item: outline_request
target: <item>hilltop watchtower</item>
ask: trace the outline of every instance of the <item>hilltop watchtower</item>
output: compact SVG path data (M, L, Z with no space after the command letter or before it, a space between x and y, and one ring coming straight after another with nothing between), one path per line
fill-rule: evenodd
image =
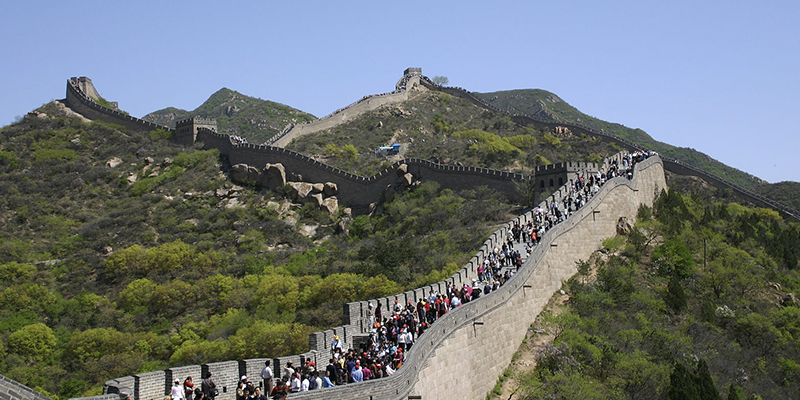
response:
M176 122L175 131L173 139L176 143L184 145L191 145L195 143L197 134L199 128L206 128L216 132L217 130L217 121L212 118L204 118L197 116L196 116L182 120Z
M396 91L404 91L414 86L414 83L418 81L422 76L422 68L416 67L411 67L404 70L403 77L397 82L396 87ZM414 78L414 81L411 79Z

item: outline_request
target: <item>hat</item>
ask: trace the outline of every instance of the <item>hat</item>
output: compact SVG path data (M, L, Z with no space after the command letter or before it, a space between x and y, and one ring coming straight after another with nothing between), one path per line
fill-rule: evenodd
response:
M248 378L246 375L242 375L241 378L242 381L249 379Z
M337 339L338 341L339 337L338 335L334 335L334 339Z
M174 381L176 384L181 382L180 381L179 379L175 379Z

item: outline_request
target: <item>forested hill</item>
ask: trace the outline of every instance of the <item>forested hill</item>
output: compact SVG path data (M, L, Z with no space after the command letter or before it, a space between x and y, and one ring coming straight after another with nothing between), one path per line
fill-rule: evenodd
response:
M218 127L220 132L246 137L252 143L261 143L282 131L289 123L300 123L316 119L312 115L282 104L247 96L227 88L223 88L213 94L200 106L194 110L190 111L170 107L147 114L141 119L161 125L173 127L176 121L193 116L198 116L217 119Z
M664 155L697 167L712 174L751 190L766 182L750 174L728 166L699 151L689 148L676 147L654 139L643 130L630 128L620 124L607 122L583 113L554 94L544 90L536 89L525 89L484 93L472 93L495 107L513 114L522 114L540 118L546 120L580 124L608 134L615 135L628 140L648 149L652 149Z

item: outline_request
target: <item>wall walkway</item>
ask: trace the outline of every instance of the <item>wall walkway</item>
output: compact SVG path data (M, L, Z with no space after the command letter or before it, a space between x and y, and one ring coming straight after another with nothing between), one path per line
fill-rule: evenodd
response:
M364 113L371 111L388 104L395 104L408 100L415 90L413 89L419 81L421 77L415 76L410 78L407 84L407 89L399 91L366 97L345 107L317 120L301 124L288 126L282 133L270 139L266 144L278 147L284 147L290 143L296 137L332 128L338 125L352 120Z

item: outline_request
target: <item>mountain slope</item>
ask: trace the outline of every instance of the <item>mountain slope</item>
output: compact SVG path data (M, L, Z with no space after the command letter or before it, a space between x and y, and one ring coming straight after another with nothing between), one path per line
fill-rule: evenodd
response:
M295 138L286 148L316 157L327 163L352 172L368 176L380 171L384 163L392 161L392 157L375 156L377 147L398 143L403 144L402 157L426 159L450 165L464 165L506 170L515 172L530 171L534 166L566 161L601 161L603 157L618 152L618 148L606 142L565 132L557 133L547 128L540 130L518 125L506 115L479 107L467 100L437 91L425 91L400 104L386 105L333 128ZM350 152L342 152L344 146L349 146Z
M596 130L621 137L631 141L643 147L657 151L661 154L695 166L712 174L751 190L766 182L752 175L726 165L695 149L678 147L655 140L643 130L630 128L620 124L607 122L583 113L567 103L554 94L540 89L515 90L473 94L498 108L513 114L522 114L543 119L548 121L572 123L588 126Z
M316 119L312 115L279 103L254 98L226 88L223 88L213 94L200 106L192 111L188 111L170 107L147 114L141 119L162 125L174 127L175 121L193 116L199 116L209 118L216 118L220 132L236 135L246 138L252 143L261 143L278 133L289 123L298 123Z

